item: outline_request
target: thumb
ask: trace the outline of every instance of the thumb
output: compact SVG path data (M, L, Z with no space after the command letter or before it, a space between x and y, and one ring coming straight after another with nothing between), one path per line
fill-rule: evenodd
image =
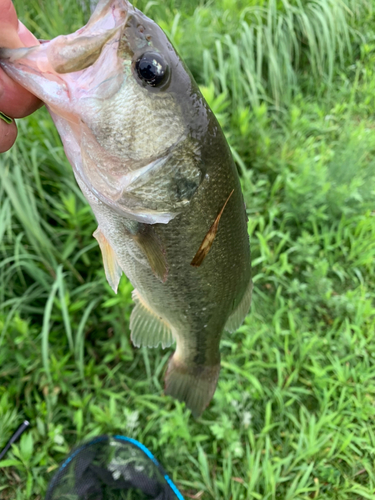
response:
M21 21L18 21L18 35L20 40L23 45L28 47L30 46L39 45L39 41L37 39L25 26Z
M13 3L9 0L0 0L0 47L17 48L25 46L30 46L39 44L38 40L32 34L22 23L18 21L17 15Z

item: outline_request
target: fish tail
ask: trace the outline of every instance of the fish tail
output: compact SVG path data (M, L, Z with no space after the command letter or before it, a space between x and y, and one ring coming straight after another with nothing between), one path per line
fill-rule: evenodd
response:
M176 358L175 353L170 359L165 378L165 394L169 395L182 402L185 402L187 407L191 410L194 418L198 418L211 401L216 388L220 370L220 362L214 366L198 365L190 366L182 360Z

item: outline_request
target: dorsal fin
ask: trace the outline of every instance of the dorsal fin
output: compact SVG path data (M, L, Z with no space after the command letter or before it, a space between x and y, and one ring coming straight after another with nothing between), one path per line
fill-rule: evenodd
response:
M225 326L225 330L231 333L236 331L242 324L246 316L249 312L251 304L252 294L252 290L253 286L252 284L252 280L250 279L249 283L242 298L240 302L236 308L231 314L227 320Z

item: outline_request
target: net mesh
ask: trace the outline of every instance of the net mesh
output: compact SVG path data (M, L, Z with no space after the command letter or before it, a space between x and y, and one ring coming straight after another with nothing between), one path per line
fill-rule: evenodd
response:
M47 491L46 500L177 500L184 500L182 496L163 468L147 448L135 440L121 436L100 436L74 450L63 463L53 478Z

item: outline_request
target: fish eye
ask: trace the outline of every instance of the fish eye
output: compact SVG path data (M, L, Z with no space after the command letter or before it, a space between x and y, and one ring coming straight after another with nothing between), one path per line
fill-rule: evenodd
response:
M137 60L135 64L135 68L140 79L146 83L147 85L155 87L162 83L166 77L168 73L168 65L162 55L158 53L154 52L146 52L139 58Z

